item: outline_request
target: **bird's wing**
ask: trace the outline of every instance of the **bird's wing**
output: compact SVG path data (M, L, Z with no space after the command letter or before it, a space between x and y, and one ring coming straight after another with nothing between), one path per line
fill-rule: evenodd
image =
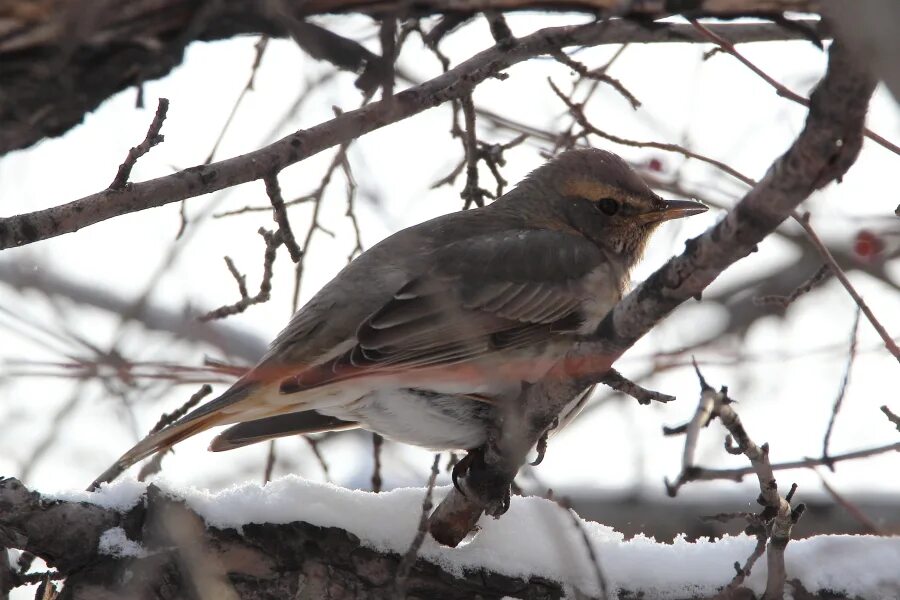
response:
M355 345L338 356L284 380L280 388L282 393L289 394L378 371L392 370L401 371L465 362L495 351L525 346L548 340L557 332L575 329L585 317L578 311L586 296L585 277L598 269L610 268L604 252L580 235L556 230L512 230L471 237L435 250L430 271L409 281L358 327ZM617 286L618 280L610 273L611 286Z
M354 270L353 277L337 277L295 317L288 329L279 336L264 361L218 398L199 407L171 425L139 442L93 483L92 488L115 477L131 464L210 427L316 409L316 394L297 393L381 370L407 370L465 362L492 352L537 343L550 339L556 332L577 327L583 317L578 309L590 292L584 285L585 277L594 273L616 285L622 275L599 248L579 235L555 230L513 230L476 234L429 251L423 262L432 266L427 272L395 282L394 293L366 294L363 286L383 286L404 273L383 264L390 256L390 246L376 247L346 268ZM263 423L283 435L289 433L291 419ZM329 322L329 308L341 302L346 310L339 322ZM372 273L374 281L366 282L365 271ZM316 361L313 356L328 356Z

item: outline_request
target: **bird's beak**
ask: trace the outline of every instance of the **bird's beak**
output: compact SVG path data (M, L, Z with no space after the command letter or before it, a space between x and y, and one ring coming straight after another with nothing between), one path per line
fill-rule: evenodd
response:
M708 210L707 206L699 202L691 200L664 200L665 206L657 213L657 220L662 221L686 217L706 212Z

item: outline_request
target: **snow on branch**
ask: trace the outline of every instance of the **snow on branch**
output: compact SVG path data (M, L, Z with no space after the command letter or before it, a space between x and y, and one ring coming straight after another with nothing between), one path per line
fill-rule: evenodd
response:
M93 493L75 491L44 495L28 489L15 479L0 480L0 540L36 555L66 577L64 598L95 597L101 590L110 597L186 597L195 584L220 598L323 597L394 598L398 568L418 529L425 489L407 488L378 494L349 490L288 476L261 487L250 483L214 494L194 489L176 489L163 483L148 486L127 478ZM575 592L598 598L600 590L584 539L601 559L608 586L620 597L669 598L710 598L727 584L731 565L751 553L757 540L745 535L692 543L680 538L667 545L642 536L627 540L609 527L570 517L573 513L546 499L515 497L506 519L490 520L468 545L451 550L426 537L403 584L411 598L499 598L548 599ZM792 542L785 559L795 590L807 590L813 598L888 597L897 594L895 565L900 561L900 540L873 536L821 536ZM765 588L766 570L758 567L743 584L758 592ZM446 496L448 488L436 488L435 496Z

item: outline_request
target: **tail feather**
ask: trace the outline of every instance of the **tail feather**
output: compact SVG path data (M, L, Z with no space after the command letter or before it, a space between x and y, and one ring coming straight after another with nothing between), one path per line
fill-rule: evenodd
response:
M238 382L221 396L197 408L169 426L146 437L125 453L103 473L94 480L88 488L89 492L96 489L103 483L111 482L132 465L161 450L167 449L185 439L212 427L234 421L234 413L228 414L221 409L247 398L252 391L260 386L256 382Z
M212 414L202 418L183 423L177 423L163 430L148 436L125 453L103 473L94 480L88 488L88 492L98 488L102 483L111 482L131 466L157 452L162 450L166 450L177 443L211 427L217 424L221 419L218 415Z
M225 451L276 438L294 435L333 431L358 427L357 423L319 414L313 410L298 412L293 412L239 423L227 429L214 438L209 446L209 450L214 452Z

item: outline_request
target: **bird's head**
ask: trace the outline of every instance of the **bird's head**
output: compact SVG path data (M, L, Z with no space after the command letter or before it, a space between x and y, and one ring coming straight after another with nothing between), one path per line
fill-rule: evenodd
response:
M651 234L662 222L705 212L708 208L700 202L685 200L665 200L659 197L623 159L612 153L597 149L577 149L562 153L530 174L524 184L535 190L542 203L549 206L554 218L575 229L599 245L606 247L624 257L630 265L639 259Z

